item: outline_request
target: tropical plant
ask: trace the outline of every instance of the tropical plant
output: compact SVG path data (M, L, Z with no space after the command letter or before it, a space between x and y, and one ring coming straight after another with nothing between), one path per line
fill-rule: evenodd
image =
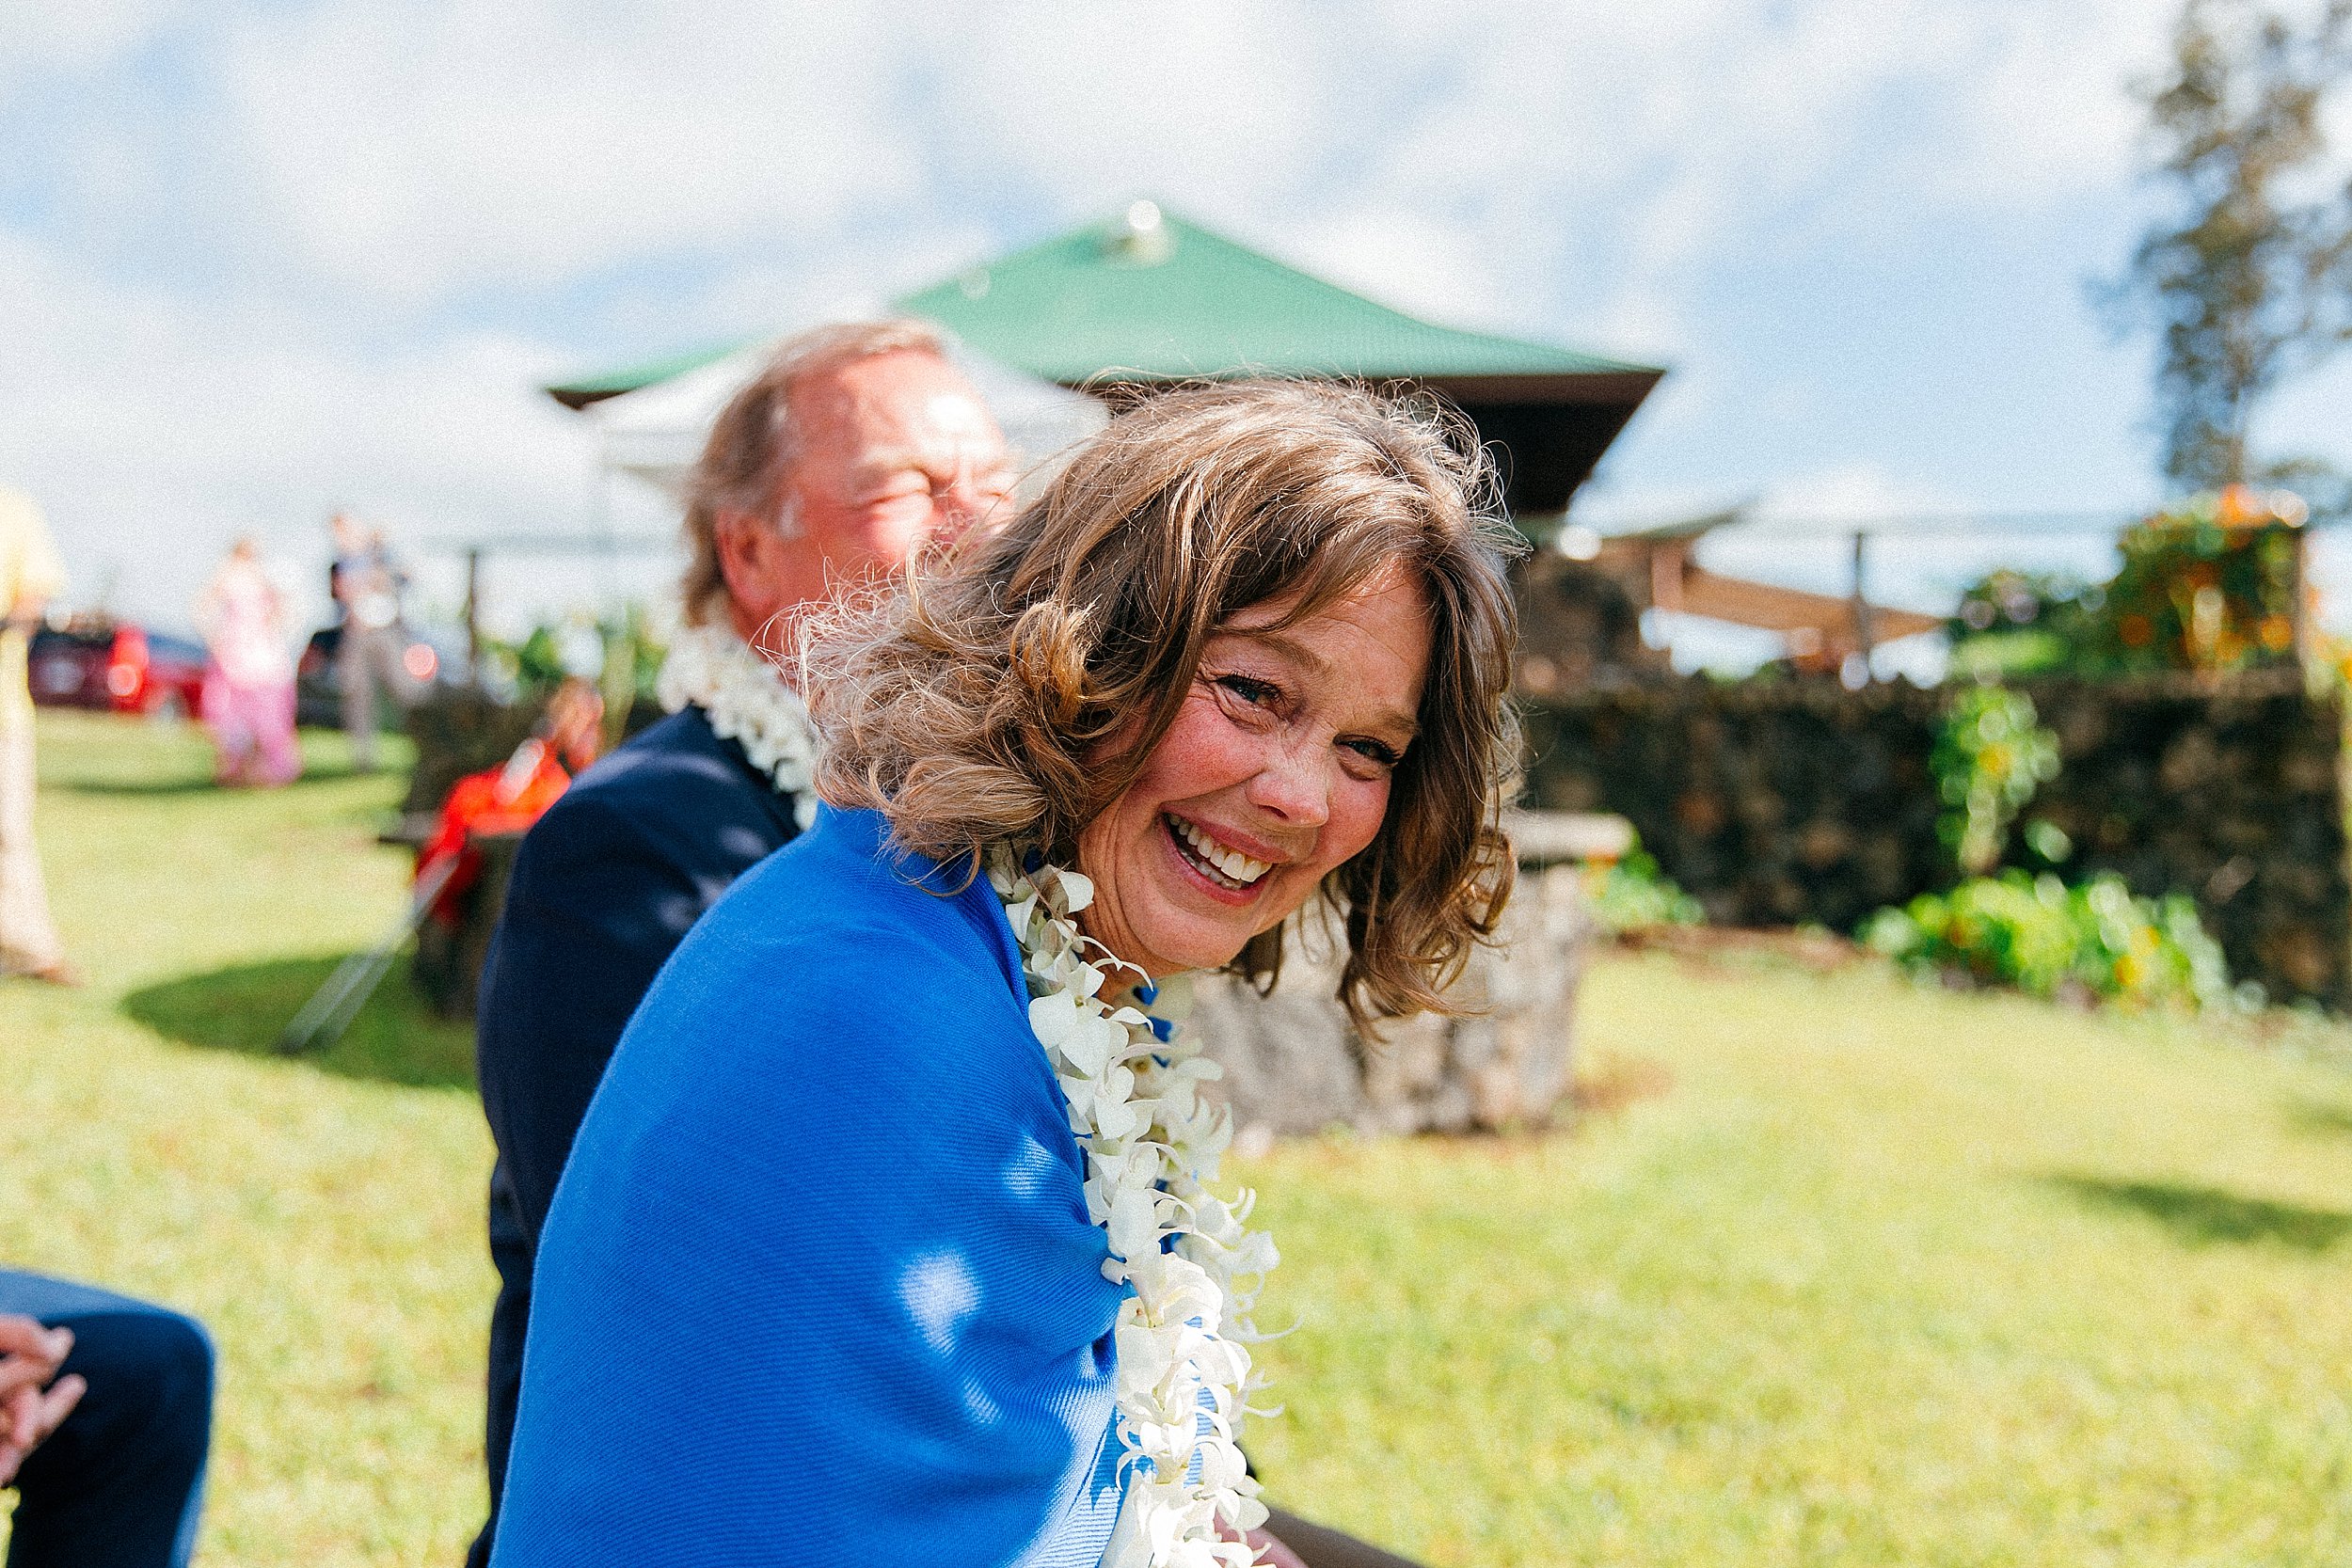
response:
M1930 762L1945 809L1938 824L1939 833L1963 873L1981 876L2000 861L2010 825L2044 781L2056 776L2059 767L2058 737L2042 725L2030 697L1989 681L1966 687L1952 705L1939 732Z
M1705 923L1705 911L1698 900L1663 874L1653 857L1636 842L1627 854L1611 863L1587 867L1584 889L1599 926L1612 935L1669 926L1693 926Z
M2107 586L2086 649L2093 667L2106 673L2164 670L2233 671L2294 659L2301 578L2299 530L2309 510L2292 492L2233 485L2160 513L2125 531L2119 542L2123 565Z
M543 699L566 678L580 676L597 681L610 709L625 713L632 700L651 700L664 651L642 608L631 603L602 618L581 613L539 622L515 640L483 639L481 669L484 687L501 701Z
M1953 674L1984 681L2074 670L2080 665L2084 650L2096 640L2095 626L2106 601L2106 587L2068 574L2039 574L2000 567L1966 586L1946 628Z
M2097 675L2180 670L2217 672L2291 663L2296 657L2303 562L2300 531L2312 511L2297 494L2284 489L2233 485L2188 498L2133 525L2120 536L2121 569L2106 583L2090 583L2071 577L1997 570L1967 587L1947 628L1955 673L1983 679L2058 673Z
M2038 996L2100 998L2137 1007L2169 1007L2190 1011L2236 1006L2254 998L2233 990L2221 947L2202 927L2192 900L2176 893L2156 900L2132 895L2120 878L2106 873L2070 889L2054 875L2011 870L1997 878L1975 878L1943 895L1921 895L1905 907L1880 910L1864 926L1861 938L1874 950L1915 972L2012 987Z

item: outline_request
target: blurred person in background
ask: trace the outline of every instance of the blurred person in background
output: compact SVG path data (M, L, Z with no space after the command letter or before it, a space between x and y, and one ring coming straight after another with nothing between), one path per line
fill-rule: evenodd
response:
M435 833L419 848L415 885L435 887L430 917L453 931L465 915L468 897L480 879L484 859L474 836L526 832L601 752L605 703L596 686L582 676L571 676L559 685L541 721L502 765L459 778L442 800Z
M200 712L217 751L216 780L224 785L281 785L299 776L300 765L294 738L294 667L289 644L290 625L283 594L270 575L252 536L240 537L198 600L195 616L210 655L202 688Z
M354 768L371 772L376 766L377 722L376 697L379 683L395 706L405 709L416 698L418 682L402 662L406 641L401 633L402 597L407 579L391 556L381 531L366 527L347 514L337 513L329 523L335 550L329 572L330 590L340 615L342 631L337 657L337 676L342 694L343 725L350 740Z
M564 792L523 839L481 985L478 1063L485 1109L499 1151L489 1191L489 1243L502 1281L490 1329L485 1448L492 1512L469 1559L488 1561L515 1418L538 1237L574 1137L624 1026L672 949L733 880L814 820L813 748L805 708L774 662L799 615L836 589L893 574L929 545L951 540L1008 501L1015 476L998 425L932 329L910 321L822 327L789 340L718 417L692 480L684 531L691 559L681 586L683 624L659 683L670 716L624 745Z
M0 974L23 974L56 984L77 984L51 918L33 828L35 792L34 708L28 685L27 658L30 637L46 605L64 586L63 567L40 513L29 496L0 487Z
M214 1351L202 1325L180 1313L70 1281L0 1269L0 1485L19 1494L10 1525L7 1568L184 1568L190 1558L200 1511L214 1387Z

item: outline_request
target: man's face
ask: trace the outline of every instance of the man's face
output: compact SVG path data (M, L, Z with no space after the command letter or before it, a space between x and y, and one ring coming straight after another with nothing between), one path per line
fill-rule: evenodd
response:
M788 519L788 534L769 528L723 530L722 554L739 630L751 638L778 612L826 595L836 585L895 571L929 545L949 543L1009 501L1015 477L1001 434L977 393L951 365L930 354L905 350L859 360L800 385L792 404L800 451L782 487L777 513Z

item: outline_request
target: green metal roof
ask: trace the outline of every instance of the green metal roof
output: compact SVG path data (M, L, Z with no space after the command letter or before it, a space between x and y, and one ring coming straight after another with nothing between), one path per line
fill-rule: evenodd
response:
M938 323L982 355L1042 378L1069 385L1259 373L1422 380L1548 402L1559 397L1638 404L1661 372L1569 349L1438 325L1389 309L1138 201L1122 216L1089 225L894 301L894 309ZM742 346L737 343L621 370L548 388L573 407L686 372Z
M1571 350L1436 325L1385 307L1139 202L1135 216L1092 224L900 299L899 309L945 325L978 352L1047 379L1071 385L1093 379L1156 381L1245 373L1430 379L1610 374L1646 369Z
M574 409L681 375L715 361L746 346L748 341L699 348L596 375L581 378L545 388L556 400Z

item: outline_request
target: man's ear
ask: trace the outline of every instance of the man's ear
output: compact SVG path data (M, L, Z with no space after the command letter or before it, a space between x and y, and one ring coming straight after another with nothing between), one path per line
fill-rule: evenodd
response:
M719 567L731 594L739 597L763 576L764 551L771 546L773 532L764 520L743 511L720 510L713 520L713 542Z

